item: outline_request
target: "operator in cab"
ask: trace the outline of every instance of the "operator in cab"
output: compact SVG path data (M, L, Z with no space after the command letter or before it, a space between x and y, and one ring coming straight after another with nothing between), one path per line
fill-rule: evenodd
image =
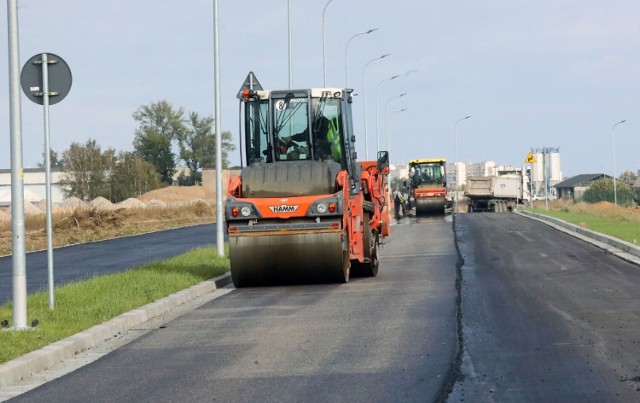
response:
M322 160L330 158L339 163L342 163L342 149L340 139L339 124L337 115L331 118L321 115L313 121L312 130L315 143L315 151L317 158ZM308 128L302 132L282 138L287 149L292 141L303 142L309 142L309 133Z

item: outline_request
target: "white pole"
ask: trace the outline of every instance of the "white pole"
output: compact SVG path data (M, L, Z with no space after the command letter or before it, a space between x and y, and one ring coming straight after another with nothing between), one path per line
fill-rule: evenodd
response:
M13 293L13 329L18 330L27 329L26 276L25 234L24 202L22 148L21 108L20 93L19 38L17 0L7 0L9 81L10 103L10 147L11 151L12 237Z
M394 75L394 76L386 78L380 81L376 87L376 155L380 150L380 146L379 142L380 138L379 131L379 117L378 108L379 88L383 82L392 80L400 76L398 75Z
M548 203L548 195L549 191L548 178L548 171L547 154L548 152L547 147L543 147L543 172L544 176L545 192L545 210L549 210Z
M223 205L222 194L223 190L222 183L222 152L221 148L222 144L221 135L220 86L220 70L219 65L220 61L219 52L219 30L218 7L218 0L214 0L214 69L215 127L216 151L216 217L217 253L219 257L224 256L223 210Z
M459 177L458 154L458 132L457 127L459 122L470 118L472 116L467 116L457 120L454 125L454 129L455 151L455 160L454 164L455 168L455 172L454 195L454 213L457 212L458 198L458 187Z
M325 48L325 14L326 10L329 5L333 0L328 0L323 9L322 16L322 44L323 66L323 86L326 87L326 69Z
M43 84L43 100L44 122L45 139L44 139L46 187L46 220L47 242L48 291L49 308L54 309L55 302L54 299L54 278L53 255L52 222L51 178L50 145L49 95L48 67L49 61L47 53L43 53L41 56L42 80Z
M367 118L367 107L366 84L366 69L368 65L372 62L386 57L391 54L383 54L382 56L372 59L367 62L364 67L363 74L363 82L364 116L364 129L365 151L365 160L369 161L368 152L368 132L367 127L368 129Z
M617 204L617 198L616 177L616 173L615 152L615 127L620 124L621 124L627 121L623 120L613 125L612 130L612 140L613 162L613 174L614 196L614 204Z
M389 159L391 165L391 137L388 109L387 111L387 150L389 154ZM391 180L389 180L388 183L388 194L391 195L391 188L390 184ZM403 109L393 112L393 114L403 112L408 109L407 108L403 108ZM399 174L396 170L396 174L398 182L399 182L400 176L399 178ZM400 188L399 187L399 183L397 183L397 185L396 189Z
M288 0L288 60L289 82L289 89L292 89L293 85L292 76L292 42L291 19L291 0Z

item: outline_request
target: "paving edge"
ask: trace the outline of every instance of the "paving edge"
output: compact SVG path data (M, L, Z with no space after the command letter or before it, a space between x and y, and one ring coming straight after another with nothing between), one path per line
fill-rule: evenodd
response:
M128 330L155 317L166 313L178 306L198 297L214 291L231 283L231 277L230 272L195 285L118 316L86 330L19 357L0 365L0 387L12 385L33 374L48 368L79 353L96 346L120 332Z
M640 264L640 246L582 227L578 225L572 224L556 218L527 211L516 211L517 214L533 219L551 226L559 230L589 242L618 256L628 261L636 264Z

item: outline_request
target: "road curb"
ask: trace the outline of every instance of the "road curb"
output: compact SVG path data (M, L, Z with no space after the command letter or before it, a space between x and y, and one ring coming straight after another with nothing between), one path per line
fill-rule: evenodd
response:
M214 291L231 283L231 277L230 272L195 285L128 312L81 332L19 357L0 365L0 387L12 385L33 374L50 367L81 352L98 345L117 334L165 313L193 299Z
M582 227L577 225L566 222L557 218L522 210L515 213L541 222L574 236L587 241L599 247L617 255L622 258L633 263L640 264L640 246L600 233Z

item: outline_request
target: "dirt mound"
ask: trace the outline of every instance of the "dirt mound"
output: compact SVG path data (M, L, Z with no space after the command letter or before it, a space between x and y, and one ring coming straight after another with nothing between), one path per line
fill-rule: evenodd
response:
M94 230L97 228L117 228L122 227L125 218L115 210L100 210L96 208L94 209L76 209L70 216L64 217L54 224L54 228L57 230L68 230L73 229Z
M595 212L602 213L607 213L616 211L621 210L625 210L625 208L610 202L606 201L599 201L601 202L594 203L590 205L590 209Z
M9 212L7 212L3 209L0 209L0 221L5 220L10 220L11 216Z
M134 208L145 208L146 204L143 202L137 199L133 198L129 198L116 204L116 208L123 208L127 209Z
M24 206L24 213L26 214L35 215L44 213L45 212L33 204L25 201ZM11 209L9 209L10 213Z
M209 190L202 186L169 186L164 188L151 191L144 194L138 197L139 200L147 204L154 199L169 204L176 202L196 200L200 199L207 200L212 200L214 196L213 190Z
M98 197L94 199L93 199L89 204L91 208L98 210L113 210L116 208L114 204L110 201L107 199L103 197Z
M87 204L85 202L78 198L74 197L69 197L63 201L60 206L63 209L67 210L84 209L88 208Z
M154 208L163 208L167 206L167 203L164 202L160 200L155 199L151 199L146 203L147 207Z

